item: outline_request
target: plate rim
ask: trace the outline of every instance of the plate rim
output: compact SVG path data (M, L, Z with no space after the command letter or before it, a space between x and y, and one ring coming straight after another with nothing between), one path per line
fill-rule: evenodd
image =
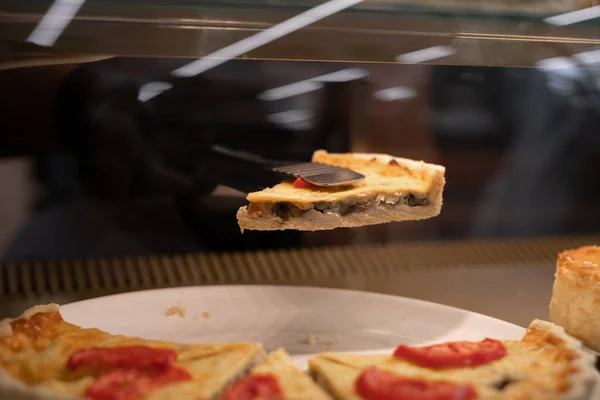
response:
M396 301L405 301L419 304L424 306L441 308L445 310L464 313L482 318L509 325L513 328L518 328L525 332L526 328L522 326L491 316L477 312L453 306L421 299L365 290L338 288L315 286L293 285L235 284L233 285L195 285L161 288L137 290L92 298L59 305L59 309L62 313L63 307L69 308L71 306L80 306L85 305L85 303L130 296L141 296L153 292L175 292L183 290L222 289L261 289L280 290L282 289L294 291L309 290L328 292L334 291L338 293L349 294L365 297L373 297Z

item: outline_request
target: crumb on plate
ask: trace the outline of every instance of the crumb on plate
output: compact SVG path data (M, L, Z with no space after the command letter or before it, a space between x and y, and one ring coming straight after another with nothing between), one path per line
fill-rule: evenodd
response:
M312 345L316 343L318 339L318 338L311 334L307 334L309 333L305 334L304 343L306 343L308 345Z
M173 306L168 309L166 313L167 316L178 315L183 318L185 317L186 311L184 308L178 305L177 306Z
M316 344L324 346L328 349L326 350L331 350L335 344L336 344L339 339L339 335L334 335L333 340L325 340L315 335L308 333L306 333L303 342L308 345L312 345Z

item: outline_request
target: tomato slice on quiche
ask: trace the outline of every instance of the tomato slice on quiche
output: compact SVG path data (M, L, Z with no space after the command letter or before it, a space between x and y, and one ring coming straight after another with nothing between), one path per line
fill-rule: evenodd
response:
M363 400L474 400L477 396L477 392L471 384L463 384L440 381L433 381L422 378L414 378L399 375L373 367L369 367L361 373L356 382L356 392Z
M89 400L140 400L145 396L162 387L171 384L179 382L192 380L191 374L181 367L171 367L165 370L150 370L117 368L104 373L95 379L93 383L85 389L85 397Z
M232 388L227 391L221 400L283 400L283 395L278 381L276 377L272 375L262 375L256 374L239 380L234 384Z
M80 349L71 354L67 362L67 368L72 371L83 369L90 370L104 370L114 368L127 368L153 370L161 371L169 368L177 361L177 353L174 349L162 348L157 348L137 345L139 346L107 347L89 347Z
M299 177L295 179L293 183L293 187L299 189L314 189L315 187L315 185L314 185L300 177Z
M331 400L330 396L307 375L295 367L290 357L284 349L280 348L268 354L264 361L251 370L248 376L237 381L224 395L220 400Z
M395 358L407 360L422 367L434 369L484 365L490 362L500 359L506 355L507 351L503 343L498 340L486 339L479 342L470 342L466 341L442 343L429 346L416 347L401 345L395 350L394 354Z

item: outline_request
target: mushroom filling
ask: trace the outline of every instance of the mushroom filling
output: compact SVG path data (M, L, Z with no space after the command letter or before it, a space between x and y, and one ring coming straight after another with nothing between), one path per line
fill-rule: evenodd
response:
M499 391L502 391L512 384L517 383L518 383L518 380L512 378L506 377L504 377L504 378L494 384L494 388Z
M306 213L313 210L322 213L330 213L342 216L358 212L363 212L373 207L388 207L392 208L401 205L407 205L411 207L422 206L427 206L429 203L426 196L417 196L413 194L404 195L398 194L380 195L368 197L361 199L348 199L335 202L317 202L310 204L297 204L289 202L283 202L256 204L251 204L249 208L249 213L260 212L273 213L284 220L294 217L301 217Z

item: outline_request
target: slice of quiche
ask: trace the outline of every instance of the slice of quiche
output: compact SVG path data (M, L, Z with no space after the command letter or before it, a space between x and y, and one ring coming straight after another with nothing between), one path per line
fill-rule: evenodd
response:
M552 294L549 309L550 320L561 326L571 335L579 339L589 348L600 354L600 246L584 246L579 248L563 251L558 255Z
M331 154L319 149L314 153L312 161L349 168L364 175L365 179L352 185L337 187L317 187L299 179L294 182L283 182L271 188L248 194L249 205L240 208L237 213L238 223L242 230L284 230L289 229L310 231L335 229L341 227L354 227L398 221L415 220L430 218L438 215L441 210L445 168L438 165L380 154Z
M369 400L413 398L467 400L506 400L510 399L553 400L588 400L597 378L594 367L595 357L586 352L580 342L566 334L563 329L549 322L534 320L521 341L507 340L502 341L487 339L480 342L454 342L422 347L399 346L392 355L366 355L362 356L333 353L320 354L309 360L310 373L336 400Z
M73 400L77 399L96 400L138 400L181 399L208 400L217 399L227 387L265 357L262 345L251 343L208 344L180 344L114 335L95 329L85 329L64 321L57 305L34 307L15 320L6 319L0 323L0 399L22 400Z
M259 399L296 400L331 400L324 390L319 387L310 377L299 370L294 366L285 349L279 348L268 355L265 361L254 368L249 375L237 381L226 393L221 400Z

